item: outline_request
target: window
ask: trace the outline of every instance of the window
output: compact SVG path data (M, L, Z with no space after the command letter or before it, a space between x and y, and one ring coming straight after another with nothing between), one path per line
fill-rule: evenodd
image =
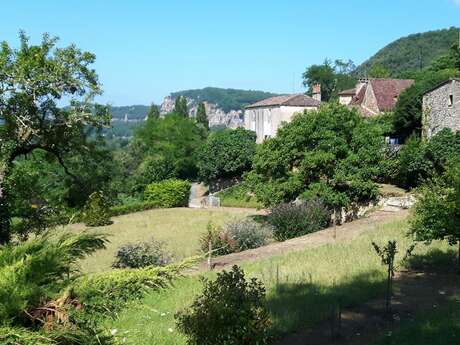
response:
M453 106L453 95L449 95L448 105L449 107Z

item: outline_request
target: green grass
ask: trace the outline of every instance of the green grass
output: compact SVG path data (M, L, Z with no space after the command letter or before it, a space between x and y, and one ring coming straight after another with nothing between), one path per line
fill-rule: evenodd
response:
M106 233L109 237L110 242L105 250L99 251L81 262L82 272L97 272L109 270L113 261L116 250L121 245L143 241L153 238L164 242L166 250L172 254L175 259L179 260L191 256L196 255L199 249L199 238L206 229L208 222L212 221L215 225L221 225L230 220L243 218L257 213L253 211L237 209L200 209L174 208L172 209L157 209L111 218L115 222L109 226L92 228L88 231ZM78 232L86 228L82 224L70 226Z
M352 242L337 243L323 246L242 265L246 273L263 281L267 289L267 302L273 322L273 334L280 334L293 331L303 327L311 327L326 318L331 307L340 299L344 307L362 303L378 296L383 296L385 277L385 271L370 244L372 240L382 244L391 239L397 239L400 252L404 252L411 242L405 235L407 224L403 220L376 226L370 225L368 230ZM191 303L193 299L201 290L201 284L197 275L180 279L175 287L160 293L153 293L121 313L117 320L108 323L107 327L118 330L121 338L125 338L125 344L151 344L174 345L185 344L185 339L175 330L174 314ZM431 247L446 250L448 246L440 243L433 243ZM417 246L416 253L421 254L427 252L427 247ZM212 278L215 273L208 273L204 276Z
M264 207L263 204L259 203L254 195L249 194L245 188L241 185L236 185L226 189L222 192L216 193L216 196L220 198L221 206L226 207L256 208L260 209Z
M448 306L441 308L417 317L415 321L403 323L400 330L392 334L388 334L377 342L376 345L456 345L460 344L460 296L456 296Z

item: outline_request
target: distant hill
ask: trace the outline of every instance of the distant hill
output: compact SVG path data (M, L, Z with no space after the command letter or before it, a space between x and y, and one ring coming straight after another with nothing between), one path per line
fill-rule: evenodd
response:
M362 64L356 70L357 76L366 76L366 72L375 64L380 64L390 71L393 77L399 76L403 73L419 69L427 66L436 58L447 53L451 46L459 40L459 28L453 28L414 34L399 39L389 44L379 51L373 56Z
M129 120L143 120L146 116L149 110L149 106L143 105L133 105L131 106L114 106L110 107L110 112L113 119L124 120L127 114Z
M197 102L204 101L215 104L216 105L225 112L229 112L231 110L242 110L245 106L256 102L263 99L277 95L272 93L260 91L233 89L228 89L211 87L207 87L202 89L198 89L188 90L171 93L171 97L175 98L179 96L184 96L192 99Z

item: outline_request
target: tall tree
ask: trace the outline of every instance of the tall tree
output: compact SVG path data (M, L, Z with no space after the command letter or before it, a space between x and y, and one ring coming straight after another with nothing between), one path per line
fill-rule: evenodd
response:
M302 76L303 78L303 85L308 88L310 93L311 93L313 85L317 84L321 84L322 98L324 101L328 101L337 97L338 93L343 90L354 87L356 83L356 80L352 73L355 67L352 61L347 61L337 60L333 63L327 58L322 65L312 65L306 69Z
M196 119L197 123L201 124L205 127L203 128L209 129L209 123L208 118L207 116L204 102L200 102L197 109Z
M11 220L8 197L9 193L7 180L12 170L13 162L18 158L39 149L54 155L67 173L72 175L65 164L62 156L85 145L85 140L82 140L84 129L91 126L101 128L110 123L110 115L105 107L93 106L91 101L93 96L101 93L96 72L90 67L95 60L95 55L80 50L73 45L66 48L56 48L57 39L44 34L40 45L30 45L25 33L20 32L20 48L12 49L6 42L1 43L0 52L0 215L0 243L7 243L11 237ZM70 99L70 106L61 109L57 103L63 99Z
M188 112L187 101L186 97L180 96L176 98L173 113L175 113L177 115L187 118L188 116Z
M149 110L147 114L147 119L150 119L155 120L159 118L160 118L160 112L158 106L152 103Z

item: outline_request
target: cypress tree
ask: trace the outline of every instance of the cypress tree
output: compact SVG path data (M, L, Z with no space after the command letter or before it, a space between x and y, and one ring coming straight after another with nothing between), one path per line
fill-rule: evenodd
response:
M157 106L152 103L149 110L147 114L147 120L157 120L160 116L160 112L158 106Z
M175 103L174 110L173 112L178 115L186 118L187 116L188 118L188 112L187 101L185 97L181 96L180 96L176 98Z
M197 109L196 118L197 123L201 124L205 127L203 128L209 129L209 123L206 112L205 105L203 102L200 102Z

